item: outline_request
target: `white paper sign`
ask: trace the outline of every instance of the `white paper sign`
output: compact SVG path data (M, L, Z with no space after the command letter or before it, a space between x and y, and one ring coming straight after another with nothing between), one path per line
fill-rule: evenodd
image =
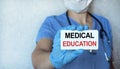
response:
M61 30L61 49L64 50L74 50L78 49L91 50L97 50L98 48L98 30L86 30L82 31L72 30Z

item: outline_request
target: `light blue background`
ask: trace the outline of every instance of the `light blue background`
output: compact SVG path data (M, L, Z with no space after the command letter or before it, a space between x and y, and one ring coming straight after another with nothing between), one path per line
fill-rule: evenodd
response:
M31 56L32 52L34 49L36 45L35 44L35 39L40 26L46 17L50 15L56 14L58 15L62 13L66 10L63 4L63 0L0 0L0 69L33 69L32 65ZM113 37L114 47L114 60L115 58L114 64L116 68L116 69L120 69L120 50L119 52L120 46L119 47L120 39L120 35L119 37L120 31L120 12L119 14L120 8L120 0L94 0L94 2L92 5L92 9L91 11L97 14L102 15L109 19L111 23L113 32L114 39Z

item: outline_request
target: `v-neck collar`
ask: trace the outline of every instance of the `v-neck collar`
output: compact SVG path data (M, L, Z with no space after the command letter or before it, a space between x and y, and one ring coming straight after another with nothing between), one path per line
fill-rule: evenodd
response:
M70 19L72 25L76 25L76 26L81 25L80 23L76 22L75 20L68 16L68 18ZM95 29L96 24L95 24L95 19L94 18L92 18L92 29ZM65 12L66 20L68 22L68 20L67 20L67 14ZM94 16L93 14L92 14ZM70 24L68 23L68 24Z

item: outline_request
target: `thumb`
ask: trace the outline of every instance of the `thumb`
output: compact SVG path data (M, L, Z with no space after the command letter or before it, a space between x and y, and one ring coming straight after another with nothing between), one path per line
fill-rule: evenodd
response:
M78 32L79 31L82 31L83 29L83 25L82 27L81 25L77 27Z
M88 30L89 29L88 25L85 25L84 28L84 30Z

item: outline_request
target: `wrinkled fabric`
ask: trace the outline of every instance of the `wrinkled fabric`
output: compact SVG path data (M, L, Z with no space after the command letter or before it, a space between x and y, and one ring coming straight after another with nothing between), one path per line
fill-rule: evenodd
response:
M108 61L106 61L106 57L105 59L103 44L104 44L106 51L108 56L111 57L112 45L112 34L110 25L109 21L105 18L104 17L93 14L96 18L100 20L104 29L107 33L110 40L110 43L107 42L106 37L104 38L106 39L101 39L99 36L99 48L96 54L90 54L89 51L84 51L82 55L78 56L77 58L70 62L64 65L63 67L57 69L110 69L110 66ZM50 16L45 20L40 29L38 33L38 35L36 41L37 43L40 39L44 38L47 38L53 40L54 40L54 39L56 32L64 27L69 26L69 24L66 17L66 16L65 12L64 14L57 16ZM93 21L92 29L97 29L99 32L100 35L100 30L101 28L97 21L94 18ZM70 20L73 26L74 25L78 26L81 24L78 24L75 20L74 21L71 17Z

